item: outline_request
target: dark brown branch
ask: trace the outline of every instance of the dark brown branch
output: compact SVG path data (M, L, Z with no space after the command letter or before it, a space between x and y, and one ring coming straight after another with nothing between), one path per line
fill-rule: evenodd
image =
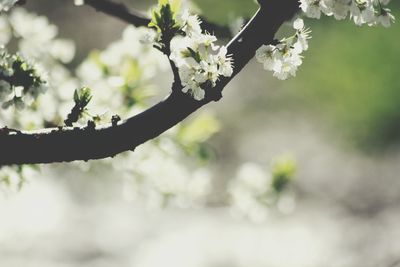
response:
M293 16L298 8L298 0L269 0L266 6L258 11L248 25L228 44L228 53L232 55L234 62L234 73L232 77L220 79L215 88L207 90L206 100L198 102L183 94L178 90L174 90L169 97L144 112L117 124L95 128L91 127L55 129L47 129L34 132L20 132L0 131L0 165L61 162L79 160L90 160L111 157L125 151L131 150L151 139L155 138L187 117L205 104L219 99L225 86L231 81L254 56L256 50L263 44L272 42L275 34L283 22Z
M221 38L231 38L233 35L231 30L228 26L215 23L208 20L203 16L200 16L200 21L201 19L202 23L201 25L203 29L212 34Z
M143 26L147 26L149 24L150 20L146 15L142 13L132 9L130 9L123 4L119 3L109 0L85 0L85 4L90 6L96 9L96 10L112 16L137 27ZM224 25L220 25L209 21L204 17L200 17L202 24L202 28L208 32L212 33L222 38L228 38L233 37L231 33L230 28Z
M150 20L146 15L139 12L135 10L130 9L123 4L119 3L109 0L85 0L85 4L90 6L96 9L96 10L112 16L117 18L123 21L138 27L141 26L146 26L149 24Z

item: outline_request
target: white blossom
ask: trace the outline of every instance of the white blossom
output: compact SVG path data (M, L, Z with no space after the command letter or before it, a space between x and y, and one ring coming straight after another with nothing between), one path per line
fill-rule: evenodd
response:
M276 53L276 47L272 45L262 45L256 52L256 58L258 62L263 64L265 70L273 70L275 63L275 58L274 53Z
M294 21L294 28L296 31L296 41L293 45L294 48L297 52L299 54L304 51L308 50L308 41L311 37L310 36L311 31L304 26L304 22L302 19L298 18Z
M311 18L315 18L319 19L321 16L321 7L320 5L321 1L319 0L300 0L300 7L307 16Z
M390 27L392 23L396 22L395 21L395 17L391 14L390 9L384 8L382 8L381 13L378 17L378 21L382 26L386 27Z
M140 39L140 43L147 45L151 45L158 41L159 37L158 33L154 30L152 29L148 29L147 31L143 33L142 37Z
M293 28L297 31L292 37L283 39L276 45L262 45L256 52L256 58L259 63L262 63L265 70L273 71L273 76L281 80L285 80L290 76L295 76L298 68L302 63L302 59L301 52L308 50L308 39L310 39L310 30L305 28L303 20L299 18L294 21Z
M201 87L206 87L208 83L211 87L215 87L218 80L221 76L230 77L233 73L232 61L227 52L226 46L220 47L215 45L216 37L209 34L193 34L182 38L175 38L171 44L172 52L170 59L175 63L178 68L182 86L183 86L182 92L192 95L194 99L199 101L205 98L205 90Z
M340 20L344 19L348 16L350 5L352 1L353 0L324 0L322 8L323 12L328 16L334 16L335 19Z
M202 32L201 25L200 27L201 22L198 16L190 14L188 10L186 8L184 11L179 14L177 19L181 26L182 25L183 25L182 30L189 36L196 35L200 35Z
M390 0L300 0L300 7L307 17L320 19L322 13L328 16L333 16L335 19L340 20L347 18L349 15L355 24L360 26L366 24L370 26L381 24L385 27L389 27L394 21L394 16L391 14L390 9L383 7L389 4Z
M227 53L227 48L216 45L217 38L213 35L202 31L201 26L201 22L198 16L190 14L187 9L182 11L175 11L174 17L177 27L174 38L169 42L164 44L162 36L155 43L155 47L165 53L168 53L170 59L178 69L180 81L182 86L182 92L191 95L194 99L199 101L205 98L206 93L204 88L214 88L217 82L220 77L230 77L233 73L233 69L231 57ZM159 28L160 35L164 34ZM157 26L157 20L153 22ZM167 50L165 46L169 46Z
M367 24L372 25L375 21L375 9L372 2L367 0L357 0L353 1L350 8L351 16L351 17L356 25L360 26L364 24Z
M232 75L233 73L232 60L231 58L227 56L227 49L224 45L223 47L221 47L219 52L217 56L217 62L220 68L220 72L222 76L227 77L233 76Z
M274 73L274 77L276 77L281 80L286 80L290 75L292 76L296 76L296 72L298 68L302 63L302 61L301 56L295 53L289 51L285 53L287 54L282 55L280 60L277 60L275 65L273 69Z

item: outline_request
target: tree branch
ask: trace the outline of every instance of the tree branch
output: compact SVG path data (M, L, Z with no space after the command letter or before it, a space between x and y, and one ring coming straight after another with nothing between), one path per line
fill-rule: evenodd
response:
M89 6L90 6L99 11L117 18L123 21L133 25L137 27L143 26L147 26L149 24L150 20L146 15L139 12L135 10L129 9L123 4L108 0L85 0L84 3Z
M133 25L137 27L143 26L147 26L149 24L150 20L146 15L136 10L130 9L123 4L108 0L85 0L85 4L92 7L98 11L99 11L117 18L123 21ZM232 34L229 27L217 24L209 21L205 17L200 17L202 24L202 28L209 32L222 38L231 38Z
M184 94L179 90L175 90L163 101L141 113L117 124L98 127L66 128L60 128L46 129L33 132L17 132L4 129L0 130L0 165L66 162L77 160L91 160L112 157L124 151L133 150L141 144L158 136L184 119L201 107L212 101L220 100L224 88L245 66L254 56L256 50L263 44L271 43L277 31L284 21L291 19L298 9L298 0L264 0L262 7L245 27L228 45L228 53L232 55L234 66L234 72L232 77L219 79L216 88L208 88L205 100L197 101Z

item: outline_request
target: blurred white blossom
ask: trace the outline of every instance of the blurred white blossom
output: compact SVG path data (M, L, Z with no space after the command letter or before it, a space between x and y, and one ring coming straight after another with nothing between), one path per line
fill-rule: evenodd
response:
M232 210L236 216L246 216L253 221L259 222L264 221L269 211L268 205L272 204L273 197L269 195L271 190L272 178L270 173L269 173L263 168L257 164L253 163L245 163L238 169L236 177L231 182L228 190L231 197L232 205Z
M55 58L59 60L63 63L68 63L74 58L75 54L75 45L73 41L69 40L59 39L55 39L51 44L50 50L50 54Z
M5 11L7 11L11 9L11 7L15 5L18 1L19 0L0 0L0 12Z
M228 190L231 202L231 209L234 216L241 217L246 217L255 222L263 222L271 211L277 210L283 213L289 213L293 211L295 206L294 196L288 188L292 180L296 170L296 164L292 157L288 156L281 156L275 159L270 170L264 167L252 162L245 163L238 168L235 178L231 180Z
M85 4L85 1L83 0L74 0L74 4L77 6L80 6Z
M0 16L0 45L5 45L10 41L11 37L11 30L8 22L6 18L2 16Z

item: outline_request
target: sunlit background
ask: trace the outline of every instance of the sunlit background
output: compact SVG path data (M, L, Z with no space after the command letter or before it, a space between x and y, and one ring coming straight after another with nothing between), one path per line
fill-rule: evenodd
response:
M400 267L400 78L398 65L400 58L400 28L396 24L390 28L374 27L357 27L352 23L325 18L319 21L305 20L313 32L309 50L296 77L284 82L275 79L254 60L226 88L223 99L204 108L204 123L217 132L207 142L209 161L184 186L179 179L184 173L162 168L162 158L149 160L140 167L148 172L160 187L173 186L192 188L191 194L208 194L199 203L189 198L177 199L178 205L160 205L161 200L152 195L144 201L136 193L147 188L136 188L124 171L110 171L107 162L43 166L40 171L31 170L30 178L19 192L0 191L0 267L75 267L82 266L105 267L111 266L128 267L339 267ZM77 57L66 66L71 69L77 67L90 51L104 49L112 42L120 38L126 25L89 7L74 7L71 1L39 0L29 2L23 7L32 12L48 16L50 22L58 26L59 36L76 41ZM255 166L271 169L276 157L293 157L297 163L295 178L290 189L274 208L239 216L227 205L228 191L233 190L230 181L246 171L255 176L259 175ZM235 23L240 16L249 17L257 7L252 0L197 0L197 9L209 19L222 23ZM161 97L169 91L171 76L167 69L156 78ZM145 10L156 1L126 1L130 6ZM211 185L202 184L201 176L211 174ZM393 1L391 7L400 19L399 3ZM116 157L119 164L132 164ZM151 151L150 144L145 144L142 149ZM128 166L133 172L140 166ZM207 117L209 113L219 121ZM166 140L165 149L171 148Z

